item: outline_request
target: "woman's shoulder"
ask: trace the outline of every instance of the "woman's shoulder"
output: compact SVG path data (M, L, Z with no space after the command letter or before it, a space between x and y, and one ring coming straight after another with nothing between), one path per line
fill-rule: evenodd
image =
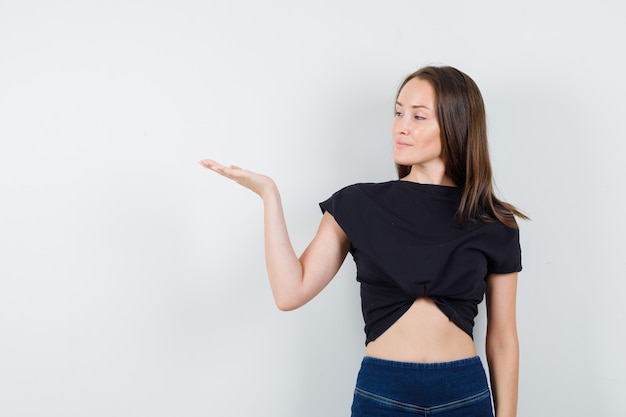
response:
M340 195L345 196L351 196L375 193L383 191L388 190L394 186L394 182L395 183L399 181L388 181L386 182L362 182L350 184L343 187L336 191L333 195L338 196Z
M412 201L445 201L447 205L451 202L458 204L462 191L459 187L455 187L436 185L417 183L409 181L399 180L391 180L383 182L361 182L348 185L340 189L333 194L334 197L343 198L353 198L366 197L380 201L403 201L407 202Z
M389 196L389 191L393 186L394 181L389 181L380 183L368 182L354 183L343 187L336 191L326 200L320 203L320 205L324 211L328 210L332 213L339 209L353 210L359 208L363 208L373 201L385 200L385 196Z
M372 190L387 189L394 186L400 180L389 180L391 181L379 182L364 182L354 183L343 187L338 191L349 190Z

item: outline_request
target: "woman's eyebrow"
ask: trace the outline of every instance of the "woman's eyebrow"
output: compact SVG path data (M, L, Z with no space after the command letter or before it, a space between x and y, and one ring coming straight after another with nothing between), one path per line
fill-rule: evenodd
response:
M430 108L424 105L412 105L411 108L423 108L428 110L432 110ZM396 101L396 105L397 105L401 107L405 107L398 101Z

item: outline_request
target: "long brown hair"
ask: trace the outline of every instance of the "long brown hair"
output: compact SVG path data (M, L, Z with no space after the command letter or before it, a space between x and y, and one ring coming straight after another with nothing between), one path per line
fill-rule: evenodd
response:
M463 192L458 213L458 218L461 224L466 224L475 219L486 221L498 221L512 228L517 228L514 215L527 220L528 217L510 204L500 200L494 195L492 172L488 149L485 108L482 96L478 87L470 77L455 68L447 66L439 67L427 66L409 75L401 84L396 95L396 100L402 89L410 80L417 78L429 82L435 91L436 113L441 133L442 155L446 168L446 174L457 186L462 187ZM412 167L396 164L399 178L405 178L409 173Z

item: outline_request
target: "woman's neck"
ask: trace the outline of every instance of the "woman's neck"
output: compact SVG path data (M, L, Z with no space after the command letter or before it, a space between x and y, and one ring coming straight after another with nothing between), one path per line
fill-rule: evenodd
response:
M441 168L439 167L433 168L435 167L430 168L417 166L412 166L408 175L402 179L402 180L425 184L448 186L457 186L445 173L445 167Z

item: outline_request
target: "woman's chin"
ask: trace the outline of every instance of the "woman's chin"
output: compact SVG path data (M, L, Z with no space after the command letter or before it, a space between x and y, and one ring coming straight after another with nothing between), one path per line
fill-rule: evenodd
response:
M411 161L407 160L406 158L402 158L394 157L394 163L398 165L409 166L411 166L412 165Z

